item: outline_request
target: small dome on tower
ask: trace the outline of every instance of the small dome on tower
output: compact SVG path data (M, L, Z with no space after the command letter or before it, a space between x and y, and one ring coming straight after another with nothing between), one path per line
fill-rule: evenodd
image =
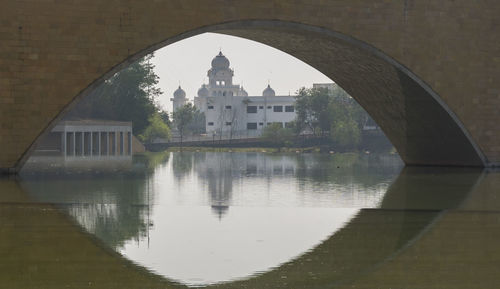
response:
M197 93L199 97L208 97L209 93L209 91L206 86L207 85L203 84L200 89L199 89Z
M263 96L265 96L270 97L275 96L275 91L271 88L269 84L268 83L268 87L263 91Z
M239 93L240 96L248 96L248 95L247 91L242 87L244 86L241 86Z
M212 69L228 69L230 65L230 63L228 59L221 53L223 52L219 52L219 54L211 61Z
M175 99L176 98L185 98L186 94L184 90L182 89L180 85L179 85L178 89L173 93Z

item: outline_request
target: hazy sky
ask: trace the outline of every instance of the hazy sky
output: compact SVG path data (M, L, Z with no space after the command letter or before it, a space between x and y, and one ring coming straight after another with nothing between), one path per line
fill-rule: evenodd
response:
M159 100L160 104L171 113L172 107L170 99L179 85L186 91L187 98L192 100L202 84L208 82L207 72L210 68L212 59L218 54L220 49L230 62L230 66L234 71L233 83L242 85L250 95L261 95L263 90L267 87L268 81L278 95L294 94L301 87L311 87L313 83L332 82L329 78L305 63L281 51L260 43L242 38L212 33L205 33L175 43L156 51L154 61L155 71L160 78L159 86L164 93Z

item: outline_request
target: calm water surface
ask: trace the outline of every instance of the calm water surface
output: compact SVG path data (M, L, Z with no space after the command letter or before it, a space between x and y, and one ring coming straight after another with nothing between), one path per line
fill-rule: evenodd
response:
M0 180L0 213L1 243L0 279L11 288L168 288L188 286L204 286L241 288L480 288L500 286L500 253L500 200L497 196L500 180L498 172L451 168L404 168L396 155L231 153L211 152L177 152L136 157L132 160L120 160L120 171L107 168L101 171L77 160L58 160L59 165L46 166L43 159L31 161L18 180ZM66 166L74 169L60 171Z

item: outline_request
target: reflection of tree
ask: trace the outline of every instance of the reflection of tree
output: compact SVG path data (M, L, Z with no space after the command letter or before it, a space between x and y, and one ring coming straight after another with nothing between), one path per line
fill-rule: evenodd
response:
M319 154L297 155L297 178L310 180L317 185L327 182L342 185L356 184L366 188L390 181L394 175L398 173L403 165L398 156L385 154L379 155L363 155L350 153L340 154L329 155Z
M39 201L60 204L86 230L95 235L113 248L121 247L127 240L136 239L147 234L149 225L148 216L151 212L149 204L154 203L154 194L150 191L149 181L150 175L158 166L165 165L169 157L168 153L148 153L134 156L134 164L131 172L127 172L98 175L79 175L75 177L69 172L62 176L43 176L22 180L21 185Z
M164 152L154 153L146 152L146 153L135 155L133 156L134 160L134 173L145 173L149 174L153 173L156 168L161 165L162 166L166 165L168 161L170 156L170 152Z
M193 153L187 152L175 152L177 153L173 153L172 160L172 164L173 172L174 176L178 179L180 179L184 178L187 174L191 172L193 164Z
M288 178L300 180L297 182L300 191L314 192L332 189L349 190L353 192L362 192L366 194L380 191L379 185L387 185L400 170L402 164L397 156L387 155L382 156L370 155L346 154L327 155L323 154L265 154L249 152L247 153L183 153L176 157L180 159L185 158L189 160L189 164L193 164L198 177L206 181L208 185L212 208L220 217L226 212L231 202L233 186L233 181L240 179L263 178L272 183L273 179L282 178ZM192 162L187 154L200 161ZM174 167L174 174L179 175L183 174L182 170L176 172ZM190 166L188 171L192 171Z
M149 204L154 196L148 196L147 187L147 181L145 177L135 176L134 177L121 175L113 177L109 175L103 177L82 178L42 180L26 180L22 182L22 186L39 201L59 204L84 228L90 233L94 234L111 247L118 248L127 240L145 235L148 230L147 215L149 211Z

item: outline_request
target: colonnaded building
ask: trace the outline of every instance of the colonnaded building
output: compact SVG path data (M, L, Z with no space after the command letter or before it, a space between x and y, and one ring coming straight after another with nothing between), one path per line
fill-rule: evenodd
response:
M200 111L205 113L206 121L205 125L207 133L212 134L223 133L221 134L236 133L251 136L256 136L260 134L265 126L274 123L279 123L282 127L286 127L296 116L294 104L296 99L292 96L276 96L274 91L269 85L264 90L261 96L249 96L242 86L233 83L234 70L230 68L230 62L221 52L211 61L211 68L207 73L209 80L209 84L203 84L198 91L198 96L194 98L194 104ZM174 112L180 107L187 103L186 94L179 85L172 99Z

